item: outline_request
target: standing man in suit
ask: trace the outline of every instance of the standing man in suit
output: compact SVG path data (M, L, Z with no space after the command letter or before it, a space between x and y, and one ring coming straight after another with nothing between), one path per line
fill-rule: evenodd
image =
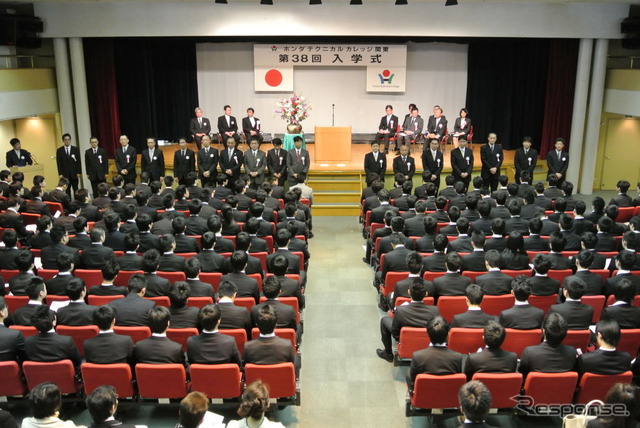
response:
M434 114L429 117L428 120L426 134L427 132L427 138L432 139L437 139L440 143L447 132L447 125L448 123L446 118L443 114L443 110L440 106L436 105L433 110Z
M306 176L309 170L310 162L309 152L307 150L302 148L302 139L300 136L294 137L294 148L287 153L287 171L288 181L291 187L297 183L297 177L300 175Z
M231 107L228 105L224 105L224 115L218 117L218 123L217 125L219 134L224 142L228 142L229 138L233 138L237 146L239 142L238 127L237 121L235 117L231 116Z
M149 172L150 181L162 181L165 175L165 163L162 151L157 147L155 138L149 137L151 138L147 138L146 143L148 148L143 151L141 155L141 173ZM184 139L179 140L183 141Z
M367 182L367 186L371 186L371 182L369 180L370 174L374 173L378 174L380 180L384 182L384 178L386 173L387 166L387 162L386 155L379 151L379 141L375 141L371 143L371 147L372 151L366 154L364 160L364 166L365 174ZM385 148L385 153L389 149Z
M516 150L514 161L516 182L520 184L520 176L522 171L527 171L530 173L530 177L533 177L533 171L535 170L538 158L538 153L536 149L532 148L532 138L528 136L524 136L522 143L522 147Z
M391 105L387 105L385 108L386 115L381 118L379 126L379 130L376 136L375 142L379 144L382 141L384 141L384 149L382 153L385 154L388 152L389 148L390 138L394 137L396 134L397 127L399 123L398 121L398 117L393 114L393 108Z
M80 153L77 147L71 145L71 138L70 134L66 133L62 136L63 146L59 147L56 152L56 161L59 178L67 178L71 185L65 189L70 198L72 196L71 189L72 187L74 192L78 190L79 178L82 172Z
M214 185L217 174L217 167L219 159L219 154L217 149L211 146L211 139L209 135L204 135L201 140L202 147L198 152L198 159L199 179L200 177L202 187L213 187Z
M240 168L244 162L243 152L235 148L236 144L236 140L232 137L228 137L226 140L226 148L220 152L220 165L222 173L226 174L228 181L227 187L233 188L233 187L240 176Z
M555 140L555 150L550 151L547 155L548 174L556 176L558 180L557 184L558 186L564 182L566 178L566 173L569 162L569 155L564 149L565 141L562 137Z
M250 149L245 152L244 161L245 161L244 165L245 171L250 177L250 187L257 190L265 180L265 169L267 162L266 155L259 147L261 140L254 136L250 137Z
M105 149L99 147L99 140L95 137L90 137L90 148L85 151L85 163L87 171L87 176L91 184L94 199L99 196L98 185L107 181L108 177L108 171L109 167L108 162L108 154Z
M483 145L481 149L481 159L482 165L481 174L484 187L490 187L492 191L496 191L498 187L498 178L500 174L500 169L504 158L502 146L496 143L497 137L496 133L490 133L488 136L488 140L487 144Z
M21 149L21 141L17 138L13 138L10 140L10 144L14 148L6 153L6 164L8 168L15 166L21 166L32 165L33 161L29 152L25 150Z
M423 152L421 157L424 170L429 172L430 174L427 178L427 182L432 182L436 189L436 195L440 186L440 177L444 164L443 153L439 150L440 144L440 140L434 138L430 139L429 148L425 144L425 149Z
M474 163L474 157L472 149L466 149L467 141L464 139L459 139L459 148L451 151L451 158L452 174L454 177L455 181L461 181L465 184L465 188L468 187L471 180L471 175Z
M398 152L399 148L412 140L416 141L421 134L424 126L424 121L419 115L419 110L415 107L411 112L410 116L407 117L404 122L401 131L397 136L396 145L396 152Z
M287 174L287 152L282 149L282 141L279 137L272 140L273 148L268 151L267 156L267 164L270 175L272 179L277 179L277 186L284 186Z
M124 183L125 185L130 183L135 184L136 176L136 172L137 152L135 148L129 145L129 138L125 135L121 135L119 139L122 148L115 150L115 162L117 171L124 179Z
M261 124L259 119L254 116L254 109L250 107L247 110L247 117L242 119L242 127L247 141L251 141L253 139L257 139L260 145L263 141L263 137L261 129Z
M201 146L201 141L204 136L208 136L211 132L211 124L209 119L204 117L202 111L199 107L195 107L195 117L191 119L190 124L190 132L193 137L199 150Z
M185 184L187 176L190 172L195 171L195 156L193 151L187 148L187 142L185 138L180 138L179 143L179 149L174 154L174 176L181 185Z
M405 180L411 180L416 171L415 161L413 157L409 155L409 150L408 146L402 146L400 149L400 155L395 157L393 161L393 170L394 174L402 174Z

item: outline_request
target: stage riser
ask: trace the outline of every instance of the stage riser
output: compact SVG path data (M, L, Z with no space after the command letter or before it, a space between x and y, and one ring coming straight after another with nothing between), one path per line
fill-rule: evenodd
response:
M312 169L309 174L308 185L314 189L314 195L313 216L355 216L360 214L360 197L362 190L363 174L359 171L315 171Z
M355 216L359 215L360 211L360 207L357 205L343 205L345 206L327 204L327 205L318 204L314 204L313 209L313 216Z
M342 191L359 191L360 187L360 181L358 178L348 179L314 179L310 178L308 181L308 185L314 189L314 192L318 192L327 191L331 192Z
M349 203L358 204L360 200L360 192L316 192L314 187L314 203Z

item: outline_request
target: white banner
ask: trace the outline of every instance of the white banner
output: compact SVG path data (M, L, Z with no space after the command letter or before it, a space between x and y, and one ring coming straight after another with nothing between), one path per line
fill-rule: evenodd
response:
M254 69L255 91L268 92L293 92L293 67L289 66L277 66L273 67L255 66Z

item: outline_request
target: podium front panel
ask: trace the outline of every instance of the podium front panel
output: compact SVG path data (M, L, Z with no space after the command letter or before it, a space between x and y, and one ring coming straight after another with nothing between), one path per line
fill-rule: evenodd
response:
M348 127L315 127L315 162L350 162L351 158L352 127Z

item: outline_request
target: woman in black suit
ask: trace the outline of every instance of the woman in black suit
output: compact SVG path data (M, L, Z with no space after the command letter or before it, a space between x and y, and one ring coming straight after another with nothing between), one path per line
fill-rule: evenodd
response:
M511 270L522 270L529 269L529 258L524 248L524 240L522 235L518 231L513 231L507 239L506 246L502 253L502 269Z
M460 115L455 121L454 128L454 132L452 135L452 140L454 148L458 148L458 142L459 138L467 139L469 133L471 128L471 119L467 117L468 113L467 108L462 108L460 111Z

